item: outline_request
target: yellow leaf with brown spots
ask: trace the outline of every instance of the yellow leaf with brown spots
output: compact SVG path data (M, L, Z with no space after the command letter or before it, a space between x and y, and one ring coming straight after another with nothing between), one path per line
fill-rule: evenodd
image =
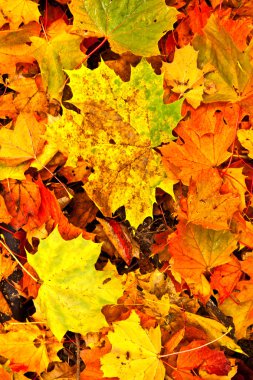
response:
M47 139L50 144L54 144L64 153L68 156L67 164L75 166L79 158L86 160L93 171L84 187L88 194L105 216L111 216L120 206L125 206L127 218L134 227L138 226L146 216L151 215L155 196L156 187L161 187L171 194L173 182L168 180L159 155L153 148L172 139L172 130L181 118L181 100L169 105L163 104L163 90L162 86L163 78L154 74L153 70L146 61L142 61L132 72L130 82L126 83L122 82L119 77L102 62L98 69L92 71L83 66L80 70L66 71L70 77L70 84L74 95L70 102L82 110L81 114L68 110L64 110L63 117L55 123L48 126Z

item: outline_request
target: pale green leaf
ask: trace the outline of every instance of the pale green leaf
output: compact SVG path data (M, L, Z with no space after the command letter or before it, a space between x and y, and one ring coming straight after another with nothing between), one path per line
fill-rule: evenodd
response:
M69 3L70 9L74 17L74 29L81 31L89 35L92 33L99 37L103 36L108 39L113 50L118 53L129 51L137 55L149 56L160 54L158 47L158 41L166 32L173 29L173 25L177 19L176 17L178 13L176 9L172 7L167 7L164 0L77 0Z

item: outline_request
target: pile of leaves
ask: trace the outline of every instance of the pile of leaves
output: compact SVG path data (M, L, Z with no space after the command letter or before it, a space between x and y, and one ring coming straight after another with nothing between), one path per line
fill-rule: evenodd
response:
M56 0L0 0L0 231L1 235L0 298L0 380L64 380L134 379L138 380L253 379L253 261L252 188L253 130L251 124L253 109L253 3L248 0Z

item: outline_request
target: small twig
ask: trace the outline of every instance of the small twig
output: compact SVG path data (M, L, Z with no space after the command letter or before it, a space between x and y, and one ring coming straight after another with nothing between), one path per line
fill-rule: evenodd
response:
M76 380L80 380L80 338L78 333L75 333L76 350Z
M5 244L2 240L0 240L0 244L7 250L16 262L20 265L24 272L25 271L36 283L41 284L41 281L35 278L22 264L11 250L8 246L9 245Z

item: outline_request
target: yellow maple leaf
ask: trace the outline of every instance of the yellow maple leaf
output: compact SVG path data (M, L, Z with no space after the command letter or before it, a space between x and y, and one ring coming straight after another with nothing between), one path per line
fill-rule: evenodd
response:
M4 16L4 20L1 21L4 23L9 22L11 29L17 29L21 23L27 24L31 21L35 21L39 22L40 13L38 9L38 4L30 0L11 0L13 1L5 0L0 0L0 9Z
M103 356L101 360L103 373L107 377L117 377L121 380L126 380L130 379L137 380L164 380L165 370L162 362L159 358L159 354L161 349L161 333L159 325L156 329L144 330L140 325L140 320L138 316L135 312L133 312L127 320L114 323L114 332L109 332L108 337L112 345L112 349L111 352Z
M165 79L168 85L172 87L172 91L179 94L185 98L194 108L197 108L202 100L202 96L204 91L204 76L206 69L200 70L197 65L198 53L191 45L187 45L179 49L176 50L174 59L172 63L163 63L163 68L165 75Z

